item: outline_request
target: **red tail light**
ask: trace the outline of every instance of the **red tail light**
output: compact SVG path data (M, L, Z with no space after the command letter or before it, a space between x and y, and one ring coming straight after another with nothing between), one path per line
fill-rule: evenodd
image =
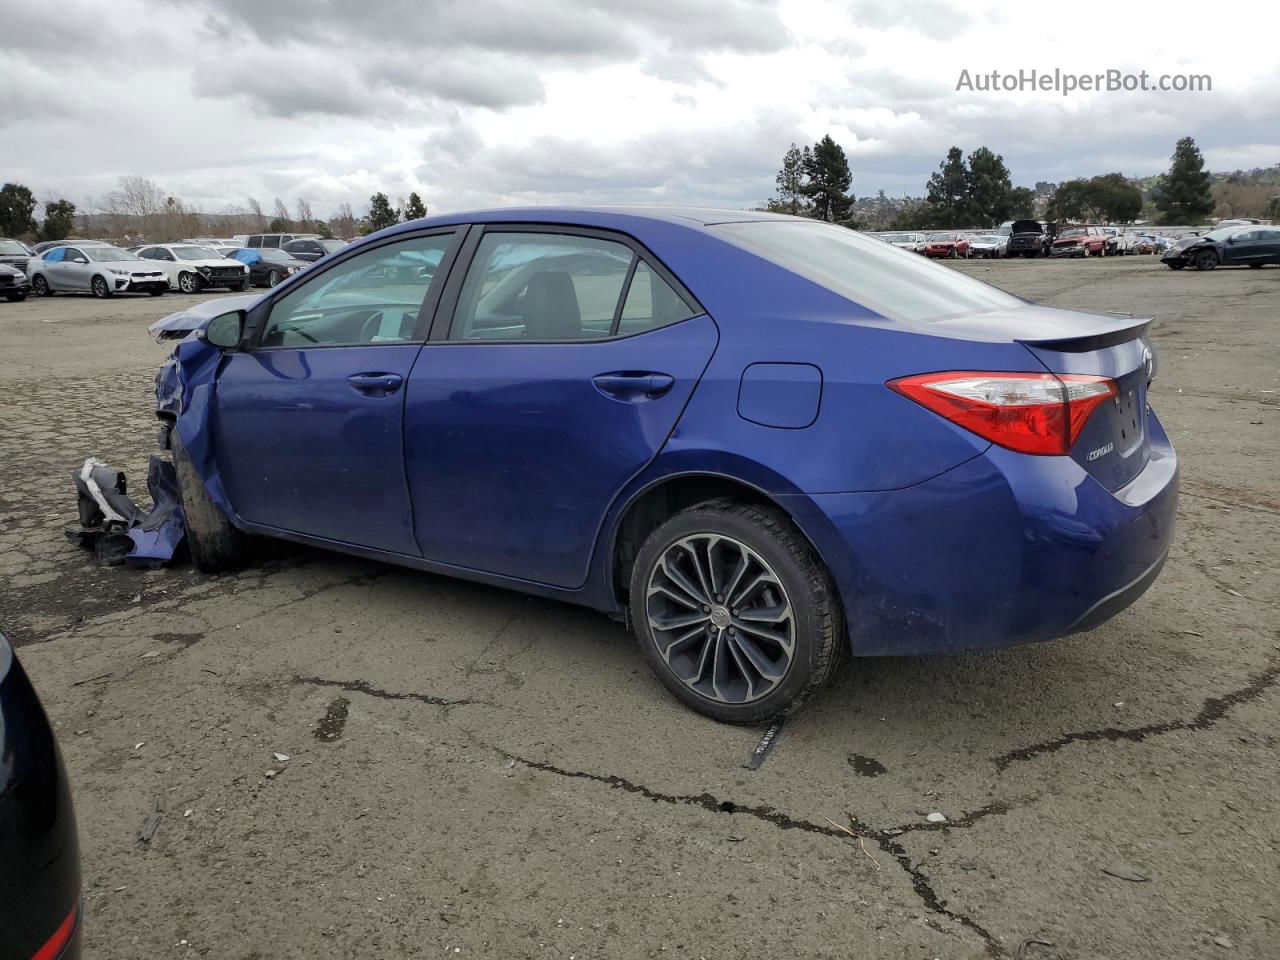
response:
M1097 376L1038 373L954 371L905 377L888 382L887 386L952 422L996 444L1018 452L1039 455L1063 455L1069 452L1089 417L1098 406L1119 392L1114 380Z
M79 917L80 905L78 901L50 939L33 955L32 960L56 960L72 940L75 933Z

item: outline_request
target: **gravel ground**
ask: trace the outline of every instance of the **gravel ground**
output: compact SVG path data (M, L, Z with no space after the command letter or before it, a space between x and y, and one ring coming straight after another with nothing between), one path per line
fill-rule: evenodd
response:
M149 573L99 568L61 536L75 509L70 474L86 454L97 454L141 481L154 439L150 378L165 349L146 338L146 324L194 297L97 300L69 297L0 305L0 615L56 724L77 795L87 904L86 957L318 958L437 955L518 958L688 957L1115 958L1279 955L1280 821L1280 269L1169 273L1148 257L1074 262L972 262L959 267L1040 302L1153 315L1161 368L1152 397L1183 459L1179 538L1161 580L1138 604L1090 635L983 655L856 661L784 731L759 771L742 768L762 731L715 725L667 697L620 626L584 609L286 545L237 576L203 577L186 566ZM144 820L163 813L152 841L137 839Z

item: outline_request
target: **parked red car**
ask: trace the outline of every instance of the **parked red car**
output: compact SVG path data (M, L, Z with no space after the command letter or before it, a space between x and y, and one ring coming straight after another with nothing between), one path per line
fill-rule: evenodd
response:
M1068 228L1062 231L1054 241L1051 248L1051 256L1104 256L1108 238L1099 227L1085 226Z
M923 252L929 258L947 258L968 257L970 250L969 240L964 235L956 233L940 233L929 236Z

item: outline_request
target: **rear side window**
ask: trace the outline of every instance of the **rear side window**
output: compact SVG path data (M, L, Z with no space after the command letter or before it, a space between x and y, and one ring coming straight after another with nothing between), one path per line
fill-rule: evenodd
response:
M1023 306L1022 300L957 271L843 227L818 222L754 221L719 225L715 228L726 240L888 318L911 322L924 322L948 316ZM944 235L942 241L953 242L953 235Z
M263 238L260 236L249 236L247 243L247 247L252 248L261 248L263 245Z
M627 335L669 325L690 318L694 313L675 290L642 259L636 266L621 314L617 331L618 335Z
M264 347L306 347L411 342L419 338L418 314L453 237L452 233L415 238L379 246L349 259L297 285L273 305L260 345Z
M695 313L674 290L624 243L588 236L493 231L485 234L477 248L461 292L450 331L452 340L527 340L532 341L593 340L634 333L686 319Z
M44 257L45 263L50 263L61 262L65 255L67 247L60 247L49 251Z
M265 236L261 238L261 246L267 248L279 248L282 239L277 235L272 235L270 236Z

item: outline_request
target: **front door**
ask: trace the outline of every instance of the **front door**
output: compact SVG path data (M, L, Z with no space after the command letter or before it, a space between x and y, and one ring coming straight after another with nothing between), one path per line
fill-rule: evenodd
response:
M411 375L406 398L405 453L418 542L428 560L560 587L575 588L584 584L600 525L615 495L660 451L710 359L718 339L717 327L686 291L626 239L592 232L561 233L488 227L481 238L458 296L447 338L426 344Z
M218 466L235 513L253 523L322 539L417 556L402 448L404 388L418 354L438 292L437 277L453 250L454 232L439 232L386 243L346 258L293 285L271 302L256 344L249 350L229 354L218 378L214 443Z

